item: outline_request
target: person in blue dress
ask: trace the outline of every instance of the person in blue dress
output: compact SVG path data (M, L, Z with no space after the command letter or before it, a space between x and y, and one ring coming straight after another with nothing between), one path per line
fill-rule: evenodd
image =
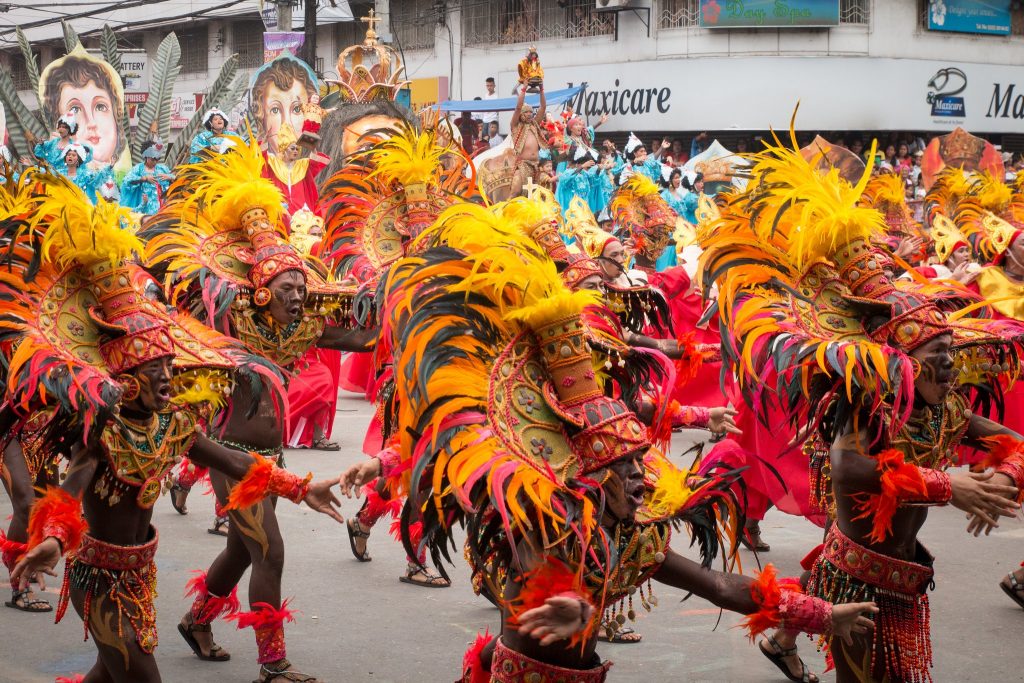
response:
M221 153L233 144L231 140L223 136L236 134L228 129L228 118L226 113L217 108L211 108L204 117L203 122L204 130L197 134L193 139L190 146L190 155L189 163L196 163L202 160L201 152L205 149L213 149Z
M125 177L121 186L121 205L144 215L152 215L159 210L162 199L174 177L170 169L164 164L159 162L163 154L164 146L157 142L148 142L142 153L143 161L132 168Z
M682 211L678 212L689 223L696 225L697 221L696 213L698 206L700 194L703 194L704 185L703 174L697 173L692 180L685 178L681 181L683 185L688 191L682 200Z
M631 132L624 149L627 163L620 174L619 184L623 183L636 172L644 175L654 182L660 184L663 179L663 165L660 160L663 153L671 147L667 139L662 140L660 147L651 154L636 135Z
M62 173L64 172L64 155L69 146L75 143L74 137L79 127L76 117L72 114L65 114L59 118L54 136L49 139L35 145L33 154L40 162L48 165L56 171ZM82 165L88 164L92 159L92 149L87 147L88 151L88 157L81 160Z
M565 214L573 198L577 196L587 203L593 213L597 213L604 207L597 205L603 197L610 196L611 186L610 163L599 164L596 149L574 145L569 149L566 169L559 174L556 192L556 198Z
M113 178L112 170L109 165L103 166L99 171L89 168L84 161L87 158L91 158L91 151L87 146L80 143L72 143L63 150L62 164L63 170L57 170L63 175L67 177L86 194L93 203L97 203L97 194L100 186Z
M661 192L662 196L669 205L678 215L683 216L684 212L683 201L688 192L686 188L682 183L682 171L678 168L673 168L669 171L666 188Z

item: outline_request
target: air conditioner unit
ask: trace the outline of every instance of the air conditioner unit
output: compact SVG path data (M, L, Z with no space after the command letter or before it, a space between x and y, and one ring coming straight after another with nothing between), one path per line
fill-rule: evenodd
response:
M632 6L632 0L595 0L595 11L614 11Z

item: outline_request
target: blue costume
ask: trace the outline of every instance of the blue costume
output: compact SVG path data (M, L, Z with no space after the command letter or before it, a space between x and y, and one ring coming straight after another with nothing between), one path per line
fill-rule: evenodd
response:
M121 204L130 209L146 215L152 215L158 211L161 203L161 198L167 190L170 184L169 180L155 178L151 180L147 179L157 175L166 174L170 175L171 171L165 164L159 163L151 170L146 167L145 162L140 162L127 173L121 185ZM155 187L159 185L159 193Z
M666 188L661 194L663 198L676 213L677 215L682 216L684 215L684 206L683 201L686 195L680 196L673 192L670 188Z
M51 138L36 145L33 152L36 157L50 166L56 171L62 173L66 172L66 166L64 162L64 155L68 147L75 142L69 138L68 145L63 148L59 147L60 138ZM93 155L90 147L84 146L87 158L81 160L81 164L84 165L92 161Z
M659 159L652 155L648 155L642 163L638 165L635 162L631 164L633 172L644 175L654 182L660 184L663 177L663 165Z
M197 163L203 160L199 153L206 148L219 148L222 143L227 139L223 136L232 135L236 135L233 131L225 130L219 135L210 130L203 130L194 137L190 146L190 155L189 163Z
M578 196L585 201L592 212L596 215L607 206L613 187L607 171L595 165L588 169L574 168L568 168L559 175L556 191L556 199L562 208L563 215L568 208L573 197Z
M697 225L696 211L698 207L699 193L691 191L684 196L682 200L682 211L678 212L686 221L694 225Z

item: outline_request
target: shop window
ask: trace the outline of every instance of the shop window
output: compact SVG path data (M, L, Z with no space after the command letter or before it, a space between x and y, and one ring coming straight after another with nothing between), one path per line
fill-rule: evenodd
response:
M12 55L10 66L10 74L14 85L17 90L28 90L32 88L31 84L26 66L26 62L22 54L19 52ZM35 55L38 65L39 59L38 54Z
M403 50L433 49L435 40L435 30L438 23L439 12L443 11L434 0L392 0L390 4L390 24L395 44Z
M551 40L611 35L614 30L614 17L595 11L595 3L591 0L499 0L495 2L484 2L477 0L469 0L462 8L463 30L466 45L530 43L541 40Z
M840 0L840 24L845 25L868 25L870 22L870 0Z
M658 27L664 29L695 27L699 26L699 20L700 4L699 0L661 0L658 5Z
M208 26L198 26L187 29L175 31L178 38L181 51L181 74L205 74L208 70L209 44Z
M246 69L262 66L264 57L263 42L264 25L262 21L239 21L232 24L232 51L238 55L238 67Z

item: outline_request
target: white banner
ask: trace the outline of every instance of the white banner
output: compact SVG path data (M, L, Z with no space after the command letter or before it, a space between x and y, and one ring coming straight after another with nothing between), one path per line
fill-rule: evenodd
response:
M959 124L974 133L1024 133L1024 71L1022 67L920 60L858 57L713 57L545 68L545 84L552 90L588 82L586 95L573 101L574 108L594 120L607 112L609 119L602 131L786 129L796 104L801 103L796 126L803 130L915 130L948 132Z

